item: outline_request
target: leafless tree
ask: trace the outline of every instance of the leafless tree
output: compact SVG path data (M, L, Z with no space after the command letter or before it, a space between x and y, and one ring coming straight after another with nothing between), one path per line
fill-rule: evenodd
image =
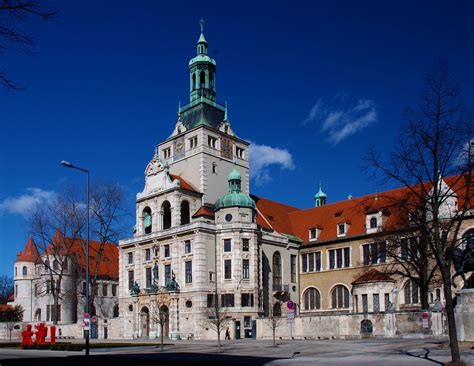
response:
M6 50L9 45L18 50L27 54L31 54L35 44L35 39L29 32L19 27L32 19L39 19L47 21L56 19L59 11L49 8L44 1L38 0L0 0L0 53ZM21 90L23 88L12 81L5 70L0 69L0 84L10 90Z
M0 304L6 304L8 300L8 299L13 293L14 286L12 278L8 276L4 275L5 276L0 276Z
M159 303L158 305L153 308L150 318L152 323L160 326L160 345L161 351L163 351L164 345L164 327L168 324L169 320L169 312L167 307L165 307L163 303Z
M449 75L446 67L440 67L426 77L425 86L416 109L407 109L404 115L404 122L400 130L397 146L388 161L384 161L378 154L373 151L369 153L370 162L377 172L381 173L385 179L405 187L413 200L424 203L423 217L418 222L441 273L446 304L452 361L459 362L460 358L454 315L451 272L452 258L446 255L446 249L457 247L460 243L460 231L463 220L468 216L472 197L472 153L473 123L472 114L467 114L462 106L459 86ZM451 189L443 185L445 180Z
M274 309L274 308L276 304L281 308L281 302L277 302L273 307L271 307L268 319L266 321L267 326L272 330L272 332L273 346L276 347L276 330L283 324L284 318L282 318L281 314L275 314Z
M5 323L7 331L8 331L9 335L9 339L11 342L12 337L12 333L15 328L15 326L17 323L22 321L23 317L24 310L22 306L21 305L17 305L11 309L7 309L0 312L0 322L1 322Z
M207 308L205 313L206 317L204 320L204 325L216 332L217 336L217 341L219 353L221 350L221 332L225 331L228 326L231 323L232 319L227 313L219 300L218 293L214 293L212 306Z

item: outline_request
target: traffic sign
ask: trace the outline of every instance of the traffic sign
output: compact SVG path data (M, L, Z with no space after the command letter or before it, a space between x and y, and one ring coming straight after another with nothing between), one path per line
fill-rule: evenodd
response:
M88 319L84 319L83 322L83 326L84 330L85 330L89 331L90 329L90 319L86 318Z
M84 319L90 319L90 314L88 313L84 313Z
M97 316L92 316L91 320L93 322L91 323L96 323L97 321Z
M290 309L294 309L295 307L295 303L291 300L290 299L287 303L287 308Z
M295 320L295 310L293 309L288 309L287 316L287 322L289 323L293 323Z

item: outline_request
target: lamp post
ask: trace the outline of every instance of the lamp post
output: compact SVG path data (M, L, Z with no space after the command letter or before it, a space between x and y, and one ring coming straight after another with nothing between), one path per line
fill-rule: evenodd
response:
M85 303L84 312L89 315L89 284L90 280L89 267L89 210L89 171L85 169L75 166L69 162L63 160L61 163L64 166L68 168L72 168L86 173L86 190L87 212L87 237L85 254L86 258L86 275L85 298ZM85 355L89 357L89 330L85 330L85 336L86 340L85 349Z

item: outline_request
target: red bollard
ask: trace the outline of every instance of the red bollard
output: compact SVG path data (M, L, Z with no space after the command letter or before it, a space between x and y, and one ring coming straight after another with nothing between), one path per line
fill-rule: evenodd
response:
M50 344L53 345L55 344L56 331L56 327L53 325L51 326L50 327Z

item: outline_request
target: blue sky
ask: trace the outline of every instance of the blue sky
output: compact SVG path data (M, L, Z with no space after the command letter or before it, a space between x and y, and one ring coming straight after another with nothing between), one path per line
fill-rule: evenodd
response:
M320 179L330 202L345 199L348 194L359 196L383 189L362 170L364 152L372 144L384 154L392 150L403 109L415 103L426 73L441 61L447 63L455 77L462 81L464 98L471 108L474 95L474 46L473 3L469 1L444 2L438 1L399 2L273 1L140 2L139 8L126 1L50 2L61 10L58 20L52 23L32 22L25 27L38 39L34 55L26 55L11 49L1 55L0 66L9 71L11 78L28 86L25 91L12 93L0 88L0 274L12 274L12 262L27 240L28 228L25 218L33 202L49 199L66 184L82 185L84 177L77 172L61 168L58 161L65 159L90 169L92 180L111 180L121 184L127 196L127 208L133 213L135 193L142 190L144 170L156 143L169 136L176 121L178 102L188 100L188 60L195 55L195 44L199 35L199 18L204 17L210 56L217 60L217 95L221 102L228 101L230 121L238 136L254 142L252 193L300 207L310 207Z

